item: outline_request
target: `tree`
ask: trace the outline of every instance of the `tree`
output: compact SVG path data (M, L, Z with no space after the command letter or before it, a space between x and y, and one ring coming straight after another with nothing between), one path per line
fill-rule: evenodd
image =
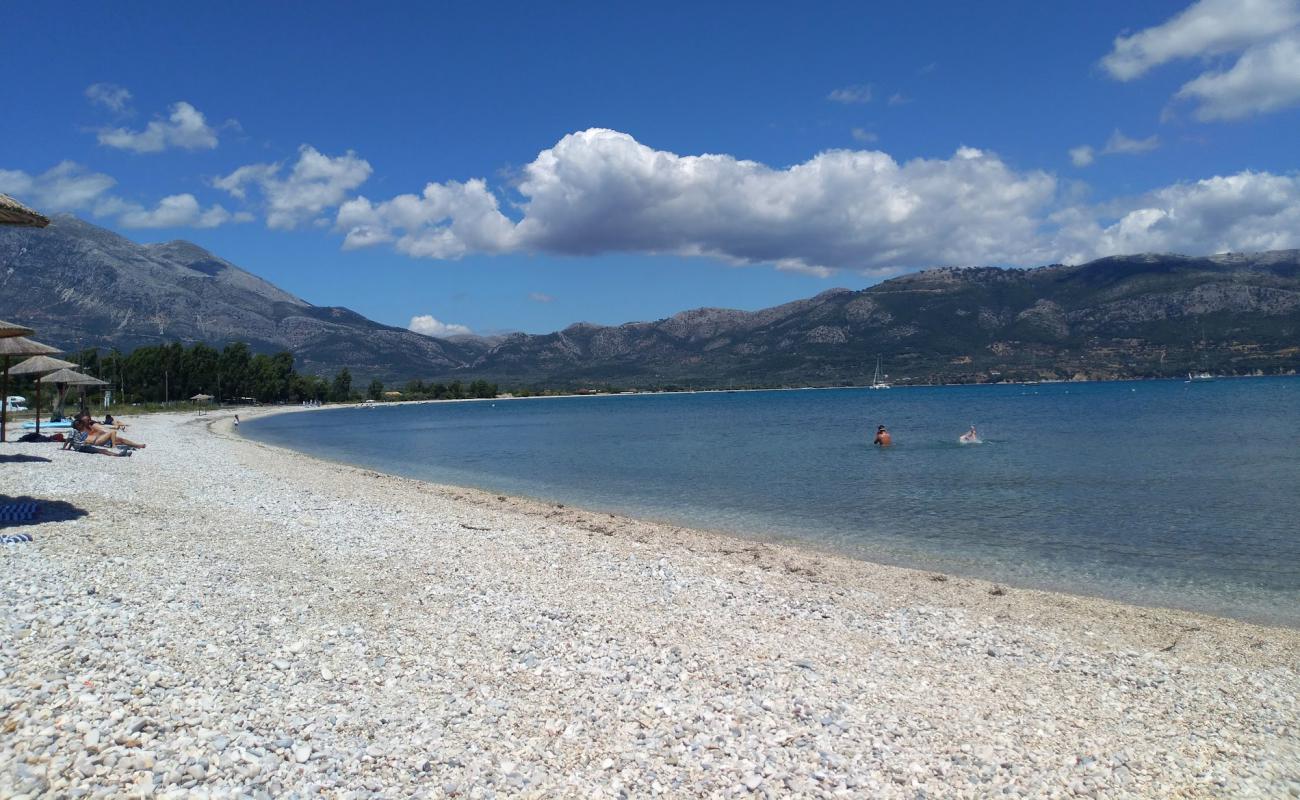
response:
M335 376L332 383L330 399L335 402L348 402L351 398L351 376L348 369L344 366Z
M382 399L385 388L383 382L376 378L370 382L367 393L370 399L377 401Z

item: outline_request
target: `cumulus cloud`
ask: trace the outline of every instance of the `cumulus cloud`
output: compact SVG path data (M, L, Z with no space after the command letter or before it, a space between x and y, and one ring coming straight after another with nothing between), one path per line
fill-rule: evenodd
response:
M1106 154L1126 154L1131 155L1140 154L1152 151L1158 148L1160 144L1158 136L1154 135L1141 139L1134 139L1126 136L1119 130L1115 128L1101 153Z
M1246 171L1235 174L1170 185L1137 197L1115 201L1099 207L1071 207L1052 215L1059 228L1049 249L1065 262L1072 263L1106 255L1146 252L1180 252L1194 254L1300 248L1300 176Z
M115 219L118 224L130 228L188 227L211 228L230 222L244 222L252 218L246 213L231 213L218 204L203 209L196 197L188 193L166 196L152 209L108 193L117 183L110 175L94 172L75 162L65 161L37 176L14 170L0 170L0 192L14 195L45 212L86 211L97 217Z
M122 114L128 113L132 96L129 90L111 83L96 83L87 87L84 94L92 104L99 105L115 113Z
M868 84L860 84L835 89L828 94L827 99L836 102L844 104L862 104L869 103L873 96L873 87Z
M1093 163L1098 156L1123 155L1137 155L1153 151L1160 146L1159 136L1154 135L1141 139L1135 139L1127 136L1116 128L1100 151L1089 145L1081 145L1068 151L1072 163L1077 167L1084 167Z
M1115 80L1132 81L1155 67L1174 60L1240 54L1232 68L1205 72L1182 86L1174 98L1197 103L1195 114L1201 120L1224 120L1273 111L1300 103L1300 0L1201 0L1161 25L1115 38L1113 50L1101 60L1101 65Z
M1112 77L1124 81L1136 79L1151 69L1172 60L1233 52L1277 36L1300 23L1300 8L1294 0L1201 0L1162 24L1133 34L1116 36L1112 50L1100 63Z
M324 211L338 206L348 194L367 180L372 171L371 165L351 151L336 157L326 156L307 144L299 148L298 158L286 175L282 175L285 166L281 163L247 165L213 181L213 185L242 200L248 199L250 190L259 190L266 205L267 226L274 229L291 229L315 218Z
M1092 146L1086 145L1082 145L1069 149L1069 155L1073 164L1077 167L1083 167L1092 164L1095 159L1095 152Z
M517 185L521 220L509 219L484 181L429 183L421 195L403 195L377 204L359 197L342 205L336 221L348 248L393 241L399 251L415 256L455 258L471 253L529 251L571 255L630 252L712 256L736 263L770 263L782 268L823 272L831 268L886 269L942 263L1001 262L1024 255L1022 243L1035 239L1042 212L1055 195L1056 179L1041 171L1017 172L993 154L963 146L949 159L915 159L901 164L883 152L832 150L783 170L726 155L683 156L645 146L623 132L593 129L568 135L525 167Z
M1293 32L1268 43L1247 49L1236 63L1226 71L1208 72L1185 84L1177 94L1178 98L1197 102L1196 116L1202 120L1225 120L1274 111L1300 103L1300 31Z
M106 174L94 172L83 166L71 161L64 161L38 176L15 170L0 170L0 191L17 197L41 210L52 212L88 209L116 184L115 180Z
M123 128L99 130L98 139L99 143L106 146L141 153L156 153L171 148L191 149L212 149L218 146L217 132L207 123L205 116L191 104L183 101L172 105L169 117L165 120L152 120L143 131L133 131Z
M471 329L464 325L452 323L445 323L438 320L431 315L420 315L412 317L408 326L411 331L428 336L443 338L458 335L472 335Z
M119 224L129 228L164 228L179 227L212 228L230 222L245 222L251 220L251 215L242 212L233 214L217 203L204 210L195 196L188 193L165 196L154 209L147 209L139 205L123 203L102 205L96 212L102 215L106 212L116 213Z

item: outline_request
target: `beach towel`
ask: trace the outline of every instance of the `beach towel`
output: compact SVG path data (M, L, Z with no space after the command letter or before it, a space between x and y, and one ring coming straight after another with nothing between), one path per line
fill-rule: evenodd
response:
M11 503L0 505L0 524L31 521L40 511L40 506L36 502L25 502Z
M23 533L0 536L0 544L7 545L22 543L29 543L33 541L33 537L29 534Z

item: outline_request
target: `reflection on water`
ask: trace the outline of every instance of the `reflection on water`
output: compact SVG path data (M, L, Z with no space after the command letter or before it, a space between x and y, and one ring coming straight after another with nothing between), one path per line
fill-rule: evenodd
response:
M1198 384L1163 382L919 388L880 392L841 390L626 396L387 406L269 417L243 426L250 436L322 456L431 481L480 487L746 535L804 542L869 559L1148 603L1190 608L1300 626L1300 543L1294 510L1300 487L1300 380L1256 379ZM877 424L887 424L895 444L884 450L869 445ZM963 447L958 437L976 424L983 444Z

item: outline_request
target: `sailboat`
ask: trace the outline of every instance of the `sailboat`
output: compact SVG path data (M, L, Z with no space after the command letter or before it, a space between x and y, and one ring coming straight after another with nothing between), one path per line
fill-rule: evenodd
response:
M869 388L874 389L888 389L892 388L890 384L882 380L880 356L878 356L872 383L871 383Z

